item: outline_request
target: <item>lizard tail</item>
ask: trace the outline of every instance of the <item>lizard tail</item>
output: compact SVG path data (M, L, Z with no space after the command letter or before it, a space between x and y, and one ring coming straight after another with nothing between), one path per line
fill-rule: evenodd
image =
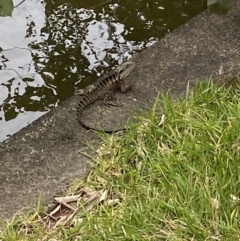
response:
M78 121L79 123L84 129L94 131L100 132L104 132L108 134L111 134L116 133L120 131L124 131L127 129L123 128L115 130L107 130L101 129L103 130L95 128L89 126L84 123L78 118Z
M80 104L77 109L77 120L78 122L84 129L93 131L102 132L100 131L110 134L117 133L117 132L126 130L127 129L123 128L115 130L107 130L94 128L89 126L84 123L83 122L81 119L82 109Z

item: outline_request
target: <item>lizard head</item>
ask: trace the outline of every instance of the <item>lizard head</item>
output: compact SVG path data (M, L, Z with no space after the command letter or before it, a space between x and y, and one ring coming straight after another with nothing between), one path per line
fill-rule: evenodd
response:
M135 63L131 61L127 61L117 68L117 72L120 79L122 79L126 78L135 67Z

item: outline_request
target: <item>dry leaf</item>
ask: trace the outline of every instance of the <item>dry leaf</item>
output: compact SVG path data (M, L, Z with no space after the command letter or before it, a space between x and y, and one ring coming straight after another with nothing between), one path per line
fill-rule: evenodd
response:
M161 126L165 123L166 117L167 116L163 115L161 117L160 123L159 121L158 126Z
M222 63L218 71L219 75L222 75L224 72L223 68L223 64Z

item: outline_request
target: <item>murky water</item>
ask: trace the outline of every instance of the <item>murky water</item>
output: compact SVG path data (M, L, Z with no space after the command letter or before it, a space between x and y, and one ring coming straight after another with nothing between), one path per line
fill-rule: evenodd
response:
M64 0L50 0L46 1L34 0L13 0L13 6L18 6L10 11L10 16L0 17L0 142L23 127L73 95L76 90L84 87L109 71L115 66L131 58L134 54L151 45L158 39L187 21L205 9L206 0L176 0L172 1L166 0L111 0L107 1L96 0L86 1Z

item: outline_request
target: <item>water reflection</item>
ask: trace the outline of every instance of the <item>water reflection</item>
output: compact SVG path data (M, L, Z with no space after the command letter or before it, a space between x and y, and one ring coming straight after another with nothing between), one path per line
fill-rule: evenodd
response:
M39 0L23 1L12 13L12 17L0 17L0 66L0 141L4 140L7 134L12 134L55 106L73 95L76 89L82 88L96 80L98 76L102 75L107 72L113 67L129 59L137 52L151 45L157 40L173 29L185 22L204 9L204 1L193 0L189 1L175 0L177 1L149 0L143 1L139 0L131 1L80 1L62 1L52 0L46 1L46 5ZM15 1L15 6L20 2Z

